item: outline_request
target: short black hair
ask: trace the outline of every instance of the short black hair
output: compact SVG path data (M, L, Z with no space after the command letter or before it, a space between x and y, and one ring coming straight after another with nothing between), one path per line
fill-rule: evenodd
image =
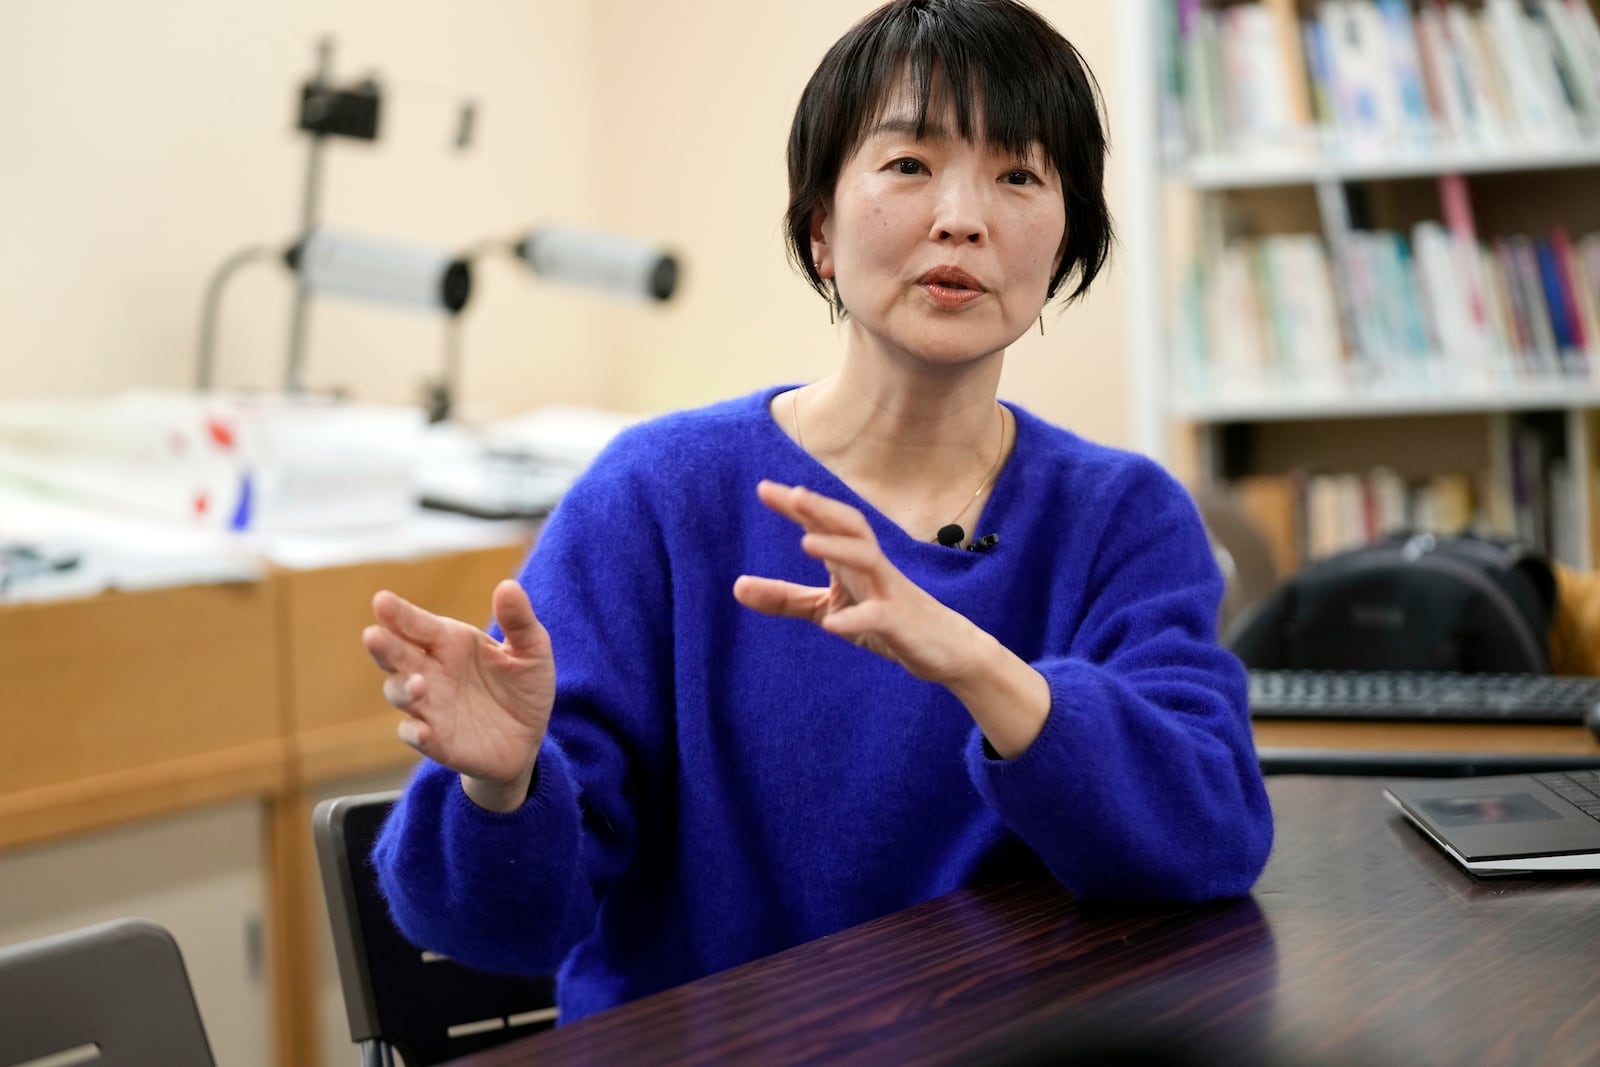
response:
M1060 178L1066 218L1066 241L1061 263L1049 283L1046 296L1052 299L1075 271L1078 279L1066 298L1069 302L1084 294L1105 263L1114 236L1103 188L1107 140L1102 121L1100 88L1077 50L1040 15L1015 0L892 0L863 18L829 49L803 91L791 129L788 146L789 201L786 222L789 257L823 296L834 299L812 258L810 236L813 214L831 201L842 168L906 77L918 104L918 137L924 133L935 88L954 106L960 136L971 141L978 112L987 146L1020 154L1038 141Z

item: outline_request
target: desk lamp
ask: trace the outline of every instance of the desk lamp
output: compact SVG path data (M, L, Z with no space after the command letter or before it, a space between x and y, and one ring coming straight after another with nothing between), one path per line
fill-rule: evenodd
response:
M459 286L462 305L470 291L470 262L485 255L511 254L537 276L626 300L666 302L676 290L680 271L676 256L653 243L626 236L556 224L536 227L508 241L486 241L458 259L427 261L428 271L421 271L425 261L413 253L419 273L400 287L414 300L436 300L443 309L455 315L461 310L448 302ZM437 422L449 417L460 374L459 330L453 322L447 333L447 349L442 378L429 386L427 403L431 421ZM340 291L356 296L355 287L365 290L360 295L376 297L372 283L363 282L354 287L340 286ZM370 258L363 252L341 257L353 268Z
M231 254L211 275L204 299L195 386L202 391L212 388L217 311L224 286L241 267L257 260L277 258L296 275L284 379L285 393L303 392L303 369L310 297L319 294L383 302L417 310L459 315L471 293L471 266L461 257L405 243L327 229L319 223L323 156L329 137L375 142L379 136L383 89L372 76L342 87L332 82L333 42L325 37L318 42L318 62L314 74L300 87L297 126L310 137L301 201L299 238L287 249L256 245ZM469 97L460 102L453 146L459 151L469 146L476 105ZM447 331L447 348L454 350L455 330Z
M675 293L680 268L675 256L650 242L622 236L550 224L530 231L513 243L514 254L534 273L567 283L587 287L618 297L665 302Z
M443 377L428 387L428 405L433 422L448 417L459 377L460 361L459 318L472 293L472 260L487 253L512 254L536 275L626 299L662 302L672 297L679 280L678 258L654 244L630 237L555 224L535 227L510 240L486 242L463 255L326 228L319 223L322 153L330 136L375 142L379 130L383 90L372 77L342 88L331 83L332 42L320 40L317 72L301 88L298 126L311 136L302 199L300 238L288 249L254 245L233 254L213 273L204 298L196 382L202 392L212 388L217 311L223 286L242 265L275 257L295 273L296 282L284 383L287 394L302 392L309 298L317 294L380 302L448 316ZM460 103L454 143L458 150L469 145L477 106L468 98Z
M223 287L240 266L261 259L276 258L296 276L296 299L291 328L291 357L285 391L292 394L304 391L300 380L306 321L305 303L312 295L340 297L381 303L414 311L446 314L451 320L447 333L447 368L457 361L458 330L455 320L467 305L472 289L472 269L468 258L428 247L323 227L309 232L286 249L256 246L234 254L219 267L208 284L204 303L195 385L199 391L209 391L213 384L217 314Z
M342 88L332 81L333 45L330 37L319 40L317 70L301 88L298 128L309 135L299 232L303 237L285 257L297 280L291 319L284 386L287 393L301 392L309 297L319 292L394 303L419 309L443 310L453 315L460 313L470 292L470 267L460 259L396 243L351 235L322 235L319 217L323 152L330 136L372 142L378 137L383 89L372 76ZM459 105L454 147L459 151L469 147L476 105L467 97Z

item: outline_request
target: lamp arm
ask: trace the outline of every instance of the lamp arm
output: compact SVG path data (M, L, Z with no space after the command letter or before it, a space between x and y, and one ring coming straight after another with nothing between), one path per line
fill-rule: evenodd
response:
M215 364L215 345L219 307L222 293L227 283L240 268L257 260L277 256L280 250L267 246L257 245L240 249L229 256L213 271L207 283L202 306L195 381L196 389L203 392L212 389Z

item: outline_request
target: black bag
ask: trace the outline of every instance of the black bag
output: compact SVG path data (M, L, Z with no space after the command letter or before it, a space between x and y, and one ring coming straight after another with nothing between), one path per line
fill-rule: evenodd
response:
M1548 673L1548 633L1556 599L1555 578L1547 561L1521 544L1478 537L1399 533L1309 564L1240 616L1223 636L1223 642L1251 669L1370 670Z

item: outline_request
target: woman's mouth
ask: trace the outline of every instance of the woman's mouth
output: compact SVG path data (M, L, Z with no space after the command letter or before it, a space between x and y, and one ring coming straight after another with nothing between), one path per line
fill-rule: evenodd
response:
M926 272L918 279L918 283L938 307L953 309L964 306L982 296L985 290L975 278L966 272L954 267L939 267Z

